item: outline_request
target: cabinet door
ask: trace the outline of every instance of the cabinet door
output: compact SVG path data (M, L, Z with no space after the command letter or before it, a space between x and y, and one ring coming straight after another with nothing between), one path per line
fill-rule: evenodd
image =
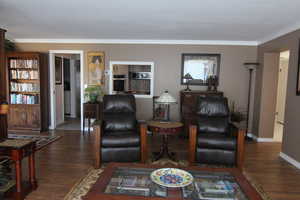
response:
M21 106L17 105L10 105L8 117L8 127L9 129L13 129L26 128L27 124L27 116L26 107Z
M39 105L30 105L32 106L28 106L27 111L27 124L28 128L34 129L36 130L40 130L41 124L40 109Z
M184 96L183 94L182 103L182 110L183 114L189 114L193 113L194 108L196 104L196 100L195 95L189 94L185 94Z

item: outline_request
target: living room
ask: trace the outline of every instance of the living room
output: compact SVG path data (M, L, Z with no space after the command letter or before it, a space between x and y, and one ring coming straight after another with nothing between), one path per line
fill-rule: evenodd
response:
M43 127L39 130L28 127L19 132L11 128L12 114L1 115L1 135L8 132L8 137L45 136L43 145L37 147L35 165L37 189L29 193L26 199L81 199L77 183L92 172L97 178L102 171L94 170L95 127L92 119L90 134L82 121L89 123L84 114L84 105L87 101L84 88L97 84L101 84L101 96L118 93L123 89L119 86L115 90L113 84L122 79L126 87L126 80L145 81L149 91L142 95L137 92L127 88L135 96L137 120L147 124L147 157L151 160L152 152L158 150L163 143L159 134L151 133L151 121L154 117L155 109L153 97L160 97L166 92L176 100L168 105L170 122L183 122L184 126L178 136L170 136L168 143L171 151L175 151L175 160L184 162L187 168L190 154L189 126L184 123L182 95L188 86L192 92L208 92L208 82L196 84L194 80L189 81L185 75L184 54L190 54L200 59L220 55L216 65L217 91L210 88L209 92L220 92L227 99L229 110L234 106L237 112L243 115L241 126L245 131L243 172L250 183L255 186L262 199L300 199L300 189L297 183L300 179L300 152L297 146L300 139L298 133L299 126L297 101L300 93L298 70L300 27L297 20L299 14L296 9L299 2L291 0L288 5L284 2L256 1L248 1L241 3L235 0L224 3L198 1L182 2L178 1L172 2L173 6L169 6L167 2L101 2L91 0L87 2L75 1L71 3L57 1L43 2L43 6L33 1L26 2L4 1L0 4L0 28L7 30L1 34L13 44L16 52L4 52L4 40L1 44L1 81L0 92L2 105L8 104L9 110L14 107L11 102L10 73L14 69L8 68L9 63L5 58L13 59L27 53L36 52L47 60L46 64L39 66L45 70L46 79L41 78L40 86L41 116L40 120ZM57 81L57 66L55 62L55 54L73 54L78 54L81 69L78 81L81 85L80 98L81 113L80 130L56 130L55 106L60 105L55 100ZM274 125L277 121L276 106L280 53L289 50L288 75L286 86L284 120L282 142L275 142ZM135 77L137 73L126 72L127 76L120 73L114 77L115 65L123 65L129 66L149 65L150 79ZM100 61L101 74L91 74L91 66ZM22 172L25 180L28 177L25 160ZM89 57L100 56L100 60L90 62ZM214 12L203 8L215 8ZM275 11L281 14L274 16ZM83 8L88 11L82 13Z

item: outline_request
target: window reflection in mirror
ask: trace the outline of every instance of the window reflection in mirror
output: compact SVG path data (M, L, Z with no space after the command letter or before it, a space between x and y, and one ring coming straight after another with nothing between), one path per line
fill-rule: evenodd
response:
M220 63L220 54L182 54L182 67L181 80L181 84L187 84L187 82L191 85L208 85L207 80L210 76L215 76L219 77Z
M110 65L111 76L110 81L110 94L133 94L137 97L153 97L153 63L145 62L116 62L112 61Z

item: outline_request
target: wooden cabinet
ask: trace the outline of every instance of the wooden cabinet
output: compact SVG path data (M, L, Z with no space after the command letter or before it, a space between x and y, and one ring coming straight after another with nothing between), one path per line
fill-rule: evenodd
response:
M8 53L7 56L6 61L8 73L8 96L10 107L8 117L8 127L9 131L44 131L48 129L49 124L48 115L48 85L48 58L46 54L30 52L16 52L12 53Z
M202 97L209 96L223 96L223 92L215 91L195 91L197 90L191 91L186 91L182 90L181 92L180 90L180 108L181 120L184 125L184 129L183 134L184 137L188 137L188 129L189 125L193 123L196 116L195 112L196 112L197 97L200 96L204 96Z

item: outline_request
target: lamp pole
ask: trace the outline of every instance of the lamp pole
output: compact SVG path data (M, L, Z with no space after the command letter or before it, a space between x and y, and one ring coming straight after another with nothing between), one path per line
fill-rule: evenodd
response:
M247 109L246 126L246 139L250 140L252 138L248 136L249 121L250 109L251 94L252 84L252 75L254 70L258 67L259 63L244 63L244 65L249 71L249 78L248 95Z

